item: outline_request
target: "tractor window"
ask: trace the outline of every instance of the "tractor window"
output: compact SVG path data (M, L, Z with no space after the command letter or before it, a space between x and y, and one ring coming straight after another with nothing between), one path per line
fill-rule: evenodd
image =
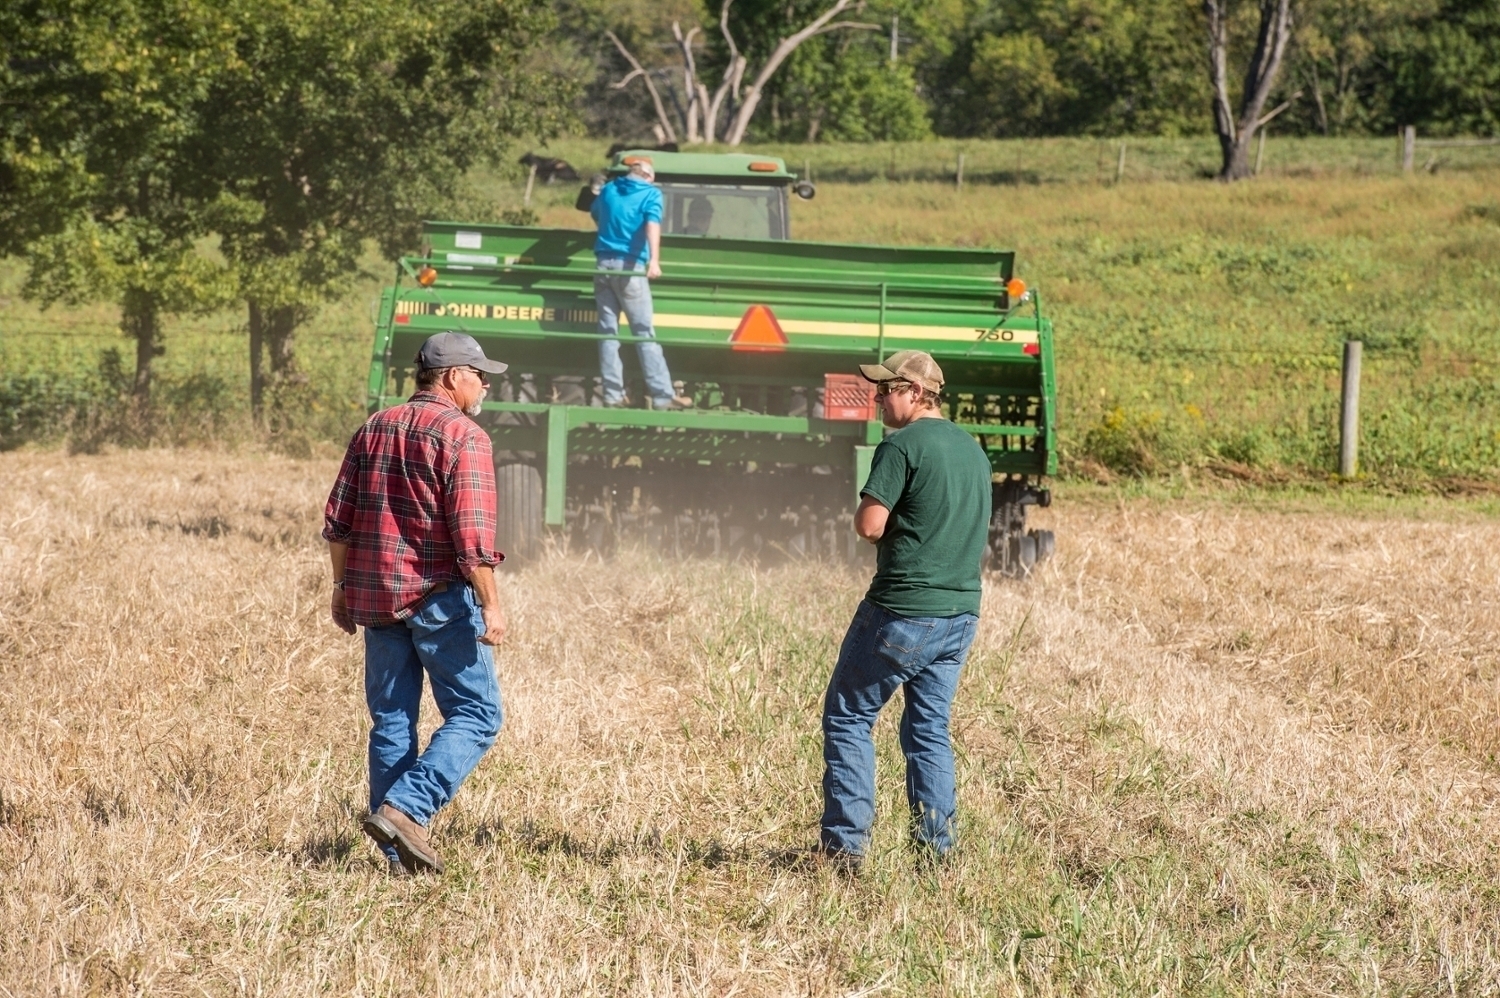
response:
M692 184L663 182L659 185L664 195L664 230L670 234L698 235L715 238L787 239L785 192L781 187Z

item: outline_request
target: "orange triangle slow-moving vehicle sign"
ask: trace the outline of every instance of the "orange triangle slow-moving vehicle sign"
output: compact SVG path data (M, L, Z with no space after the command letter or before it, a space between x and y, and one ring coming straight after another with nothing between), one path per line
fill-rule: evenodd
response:
M788 338L769 307L755 303L747 309L729 340L735 351L783 351L788 342Z

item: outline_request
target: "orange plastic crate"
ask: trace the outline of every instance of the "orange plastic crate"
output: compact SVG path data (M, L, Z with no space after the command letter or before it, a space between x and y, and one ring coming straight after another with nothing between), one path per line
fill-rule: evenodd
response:
M829 420L850 421L865 421L877 418L875 385L859 375L827 373L825 377L824 404L824 417Z

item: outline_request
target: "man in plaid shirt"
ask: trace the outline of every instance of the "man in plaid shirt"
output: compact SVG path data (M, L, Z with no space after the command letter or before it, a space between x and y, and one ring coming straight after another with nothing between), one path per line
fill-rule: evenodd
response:
M370 812L362 826L384 851L393 871L442 873L443 863L429 843L427 826L494 742L502 722L502 707L492 650L506 632L493 571L504 556L495 550L496 500L490 440L473 420L487 392L488 375L502 373L508 365L487 359L476 339L449 331L428 338L417 355L417 390L407 402L375 414L354 434L326 507L324 537L329 543L333 570L332 619L348 634L365 627L365 691L372 722L369 743ZM444 721L418 755L418 721L424 671Z

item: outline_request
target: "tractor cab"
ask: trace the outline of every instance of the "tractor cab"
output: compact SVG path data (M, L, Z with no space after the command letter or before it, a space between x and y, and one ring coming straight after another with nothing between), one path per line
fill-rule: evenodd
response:
M649 159L655 170L655 182L664 195L664 234L732 239L789 240L788 190L806 201L817 193L812 183L789 172L781 158L740 154L679 153L642 149L617 152L606 171L596 174L588 185L582 188L574 207L587 212L604 183L627 172L638 159Z

